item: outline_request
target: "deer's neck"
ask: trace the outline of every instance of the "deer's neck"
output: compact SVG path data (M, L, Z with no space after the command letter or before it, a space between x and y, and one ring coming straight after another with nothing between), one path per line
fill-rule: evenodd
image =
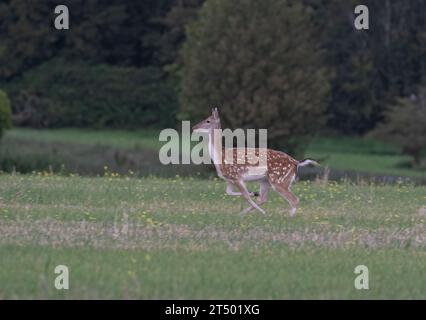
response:
M209 131L209 151L210 157L214 164L218 175L222 178L221 162L222 164L222 154L223 150L222 149L221 136L221 132L217 130L213 129ZM215 129L222 129L219 127Z

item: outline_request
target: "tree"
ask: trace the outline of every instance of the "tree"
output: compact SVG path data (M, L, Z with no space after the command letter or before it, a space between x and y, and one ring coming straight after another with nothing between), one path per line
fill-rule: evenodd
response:
M413 157L413 167L419 167L421 163L421 153L426 147L426 87L423 87L417 95L412 95L406 98L400 98L396 104L388 109L385 113L385 119L383 123L379 124L377 128L370 133L370 136L378 138L382 140L398 144L401 148L402 153Z
M283 148L290 153L300 155L315 132L322 127L326 120L324 115L329 87L330 71L323 65L323 54L312 23L312 11L301 4L288 1L258 0L206 0L199 14L199 18L187 28L187 40L182 50L183 60L181 97L182 106L180 116L184 118L202 118L207 114L212 106L218 106L225 126L244 128L268 128L268 146L276 148Z
M409 95L414 87L425 81L426 71L426 20L424 16L426 5L425 0L385 0L381 1L367 0L362 3L369 7L370 17L370 29L361 31L354 29L354 8L361 2L353 0L344 1L338 0L322 0L320 5L318 0L304 0L315 6L316 16L319 24L323 29L322 35L326 44L327 54L327 62L337 71L332 83L332 89L331 102L328 108L329 119L327 124L340 132L348 134L363 134L375 127L383 118L383 112L387 106L394 104L397 97Z
M179 58L179 51L185 41L185 29L186 25L194 21L201 6L204 0L178 0L175 5L171 8L163 18L159 19L166 29L158 38L157 45L159 46L157 54L160 62L166 65L174 64Z
M2 136L4 129L7 129L11 127L11 110L10 103L9 99L7 95L4 91L0 90L0 137Z

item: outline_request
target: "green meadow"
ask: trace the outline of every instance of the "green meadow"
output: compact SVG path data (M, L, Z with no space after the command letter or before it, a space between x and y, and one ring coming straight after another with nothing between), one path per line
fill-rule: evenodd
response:
M0 298L103 299L117 298L146 299L160 298L227 299L304 299L308 298L331 299L413 299L426 298L426 279L424 266L426 262L426 188L402 183L394 185L358 184L348 182L300 181L293 190L302 200L296 217L290 218L287 204L275 193L264 207L268 214L252 213L242 218L238 214L246 205L240 198L225 195L223 182L217 179L171 178L136 178L107 172L101 177L58 176L46 173L0 176ZM66 265L69 269L69 290L57 290L54 286L56 265ZM369 268L369 290L357 290L354 286L356 275L353 271L358 264Z
M413 299L426 298L426 227L426 187L420 183L425 176L423 169L414 170L404 165L409 159L399 155L395 147L357 138L316 138L305 155L316 158L332 173L340 172L335 181L322 171L314 172L312 179L297 182L293 188L295 194L300 197L300 206L295 217L290 218L288 204L273 191L265 205L266 216L254 211L242 218L238 213L247 206L243 199L225 195L225 186L208 166L162 166L158 160L158 131L105 131L65 129L53 130L15 129L7 132L0 145L0 163L5 170L0 177L0 299L156 299L383 299ZM57 290L54 285L56 265L66 265L69 269L69 290ZM369 290L357 290L353 284L357 276L354 272L357 265L366 265L369 271ZM368 179L368 175L401 177L389 183ZM352 179L346 173L368 174ZM250 183L249 188L254 191L259 186Z

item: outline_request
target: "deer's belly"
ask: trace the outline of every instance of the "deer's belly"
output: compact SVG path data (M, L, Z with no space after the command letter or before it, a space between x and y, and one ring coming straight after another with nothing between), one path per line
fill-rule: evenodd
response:
M246 181L250 181L261 180L265 178L267 173L267 167L257 166L259 167L248 167L246 172L242 175L242 178Z

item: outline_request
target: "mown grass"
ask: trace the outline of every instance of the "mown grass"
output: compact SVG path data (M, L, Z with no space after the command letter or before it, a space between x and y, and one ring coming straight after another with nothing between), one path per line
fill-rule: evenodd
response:
M325 299L426 298L426 188L407 184L385 185L303 181L296 184L293 191L301 198L300 209L295 217L289 218L288 205L277 195L272 193L266 206L267 216L254 212L242 218L237 213L247 205L239 198L224 195L224 183L216 179L208 180L176 177L172 179L125 177L110 173L98 178L68 177L40 173L33 175L0 175L0 298L51 298L55 299L88 298L213 298L292 299L315 298ZM65 292L54 289L54 267L61 263L70 268L70 290ZM370 290L361 291L354 288L354 268L359 264L367 265L370 275Z

